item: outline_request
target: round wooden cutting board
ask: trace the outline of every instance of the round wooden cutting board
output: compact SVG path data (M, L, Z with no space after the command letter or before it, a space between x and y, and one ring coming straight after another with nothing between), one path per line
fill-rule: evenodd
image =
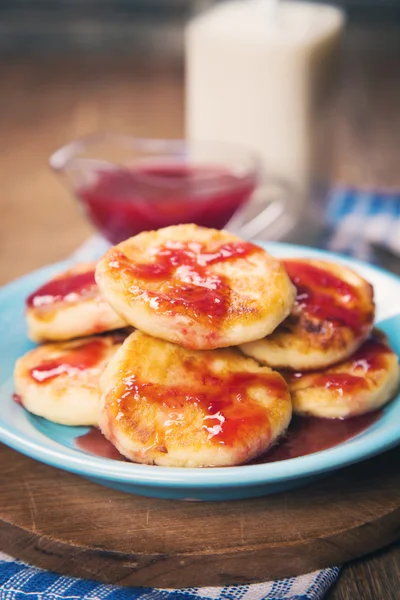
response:
M132 586L178 587L248 583L302 574L322 567L343 563L389 544L400 537L400 448L331 475L307 487L267 497L240 501L203 503L153 499L130 495L99 486L72 474L44 465L0 445L0 550L38 566L64 574Z

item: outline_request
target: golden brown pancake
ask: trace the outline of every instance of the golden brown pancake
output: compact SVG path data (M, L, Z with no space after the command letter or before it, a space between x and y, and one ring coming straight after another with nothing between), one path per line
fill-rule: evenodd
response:
M99 336L80 339L67 342L49 343L35 348L17 360L14 374L15 390L20 402L28 411L54 422L66 425L91 425L98 426L99 398L99 378L106 365L126 336L123 331Z
M258 246L243 241L227 232L190 225L181 225L150 232L144 232L110 249L99 262L96 271L96 280L103 295L121 317L138 329L153 336L193 349L210 349L229 346L260 338L269 333L288 315L293 304L295 292L283 266Z
M263 339L239 346L244 353L273 368L300 370L313 370L325 367L346 359L353 354L369 334L373 326L374 316L373 287L354 271L343 265L315 259L287 259L282 262L297 290L296 302L288 318L269 335Z
M136 331L129 336L108 365L100 380L101 397L100 427L103 433L125 457L135 462L176 467L200 467L236 465L244 463L266 451L286 429L291 418L291 400L285 380L277 373L266 367L261 367L254 361L245 357L235 349L222 349L210 351L193 351Z
M94 278L95 262L78 264L53 278L31 294L27 299L26 314L29 337L34 341L61 341L81 337L125 327L126 323L118 316L101 295Z
M398 358L389 345L384 335L375 330L368 340L347 360L336 365L316 372L298 372L285 374L292 396L294 413L329 418L346 418L370 412L383 406L392 399L399 385L400 372Z

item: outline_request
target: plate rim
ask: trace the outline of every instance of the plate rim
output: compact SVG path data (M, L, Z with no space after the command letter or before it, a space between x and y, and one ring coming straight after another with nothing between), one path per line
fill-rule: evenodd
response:
M372 433L367 437L359 435L329 449L308 455L277 462L204 469L179 467L166 467L122 462L86 454L78 449L69 448L51 438L47 438L61 447L58 451L32 438L27 438L15 428L5 427L0 416L0 441L21 453L54 467L84 476L136 486L182 488L221 488L269 485L281 482L310 477L326 472L339 469L364 460L390 449L400 443L400 429L395 427L395 423L388 427L385 435L379 433L379 420L371 426ZM277 242L266 242L254 241L273 255L275 251L292 252L296 256L314 255L336 260L354 267L367 268L387 277L400 287L400 277L378 266L327 250L300 245ZM42 277L48 277L51 272L68 266L79 261L75 257L71 258L42 267L12 281L0 289L0 306L12 295L18 293L19 286Z

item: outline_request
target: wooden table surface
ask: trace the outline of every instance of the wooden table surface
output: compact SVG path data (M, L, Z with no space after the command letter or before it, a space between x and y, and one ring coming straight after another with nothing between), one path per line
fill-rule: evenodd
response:
M60 58L0 60L1 78L0 111L1 152L0 171L1 192L0 247L0 283L4 283L42 265L62 259L90 235L91 229L80 214L77 204L47 167L47 160L51 152L75 137L97 130L108 130L142 136L177 137L183 135L183 79L181 66L163 64L140 66L134 57L79 57ZM400 171L398 164L400 153L400 32L395 29L350 28L344 43L344 58L341 83L331 111L335 126L333 139L335 179L357 186L400 187ZM328 595L328 600L385 600L399 598L400 543L373 556L344 567L338 583Z

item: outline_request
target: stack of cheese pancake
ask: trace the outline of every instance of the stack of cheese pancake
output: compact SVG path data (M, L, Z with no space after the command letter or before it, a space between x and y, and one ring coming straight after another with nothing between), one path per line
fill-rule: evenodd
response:
M60 424L98 426L109 441L129 460L140 463L182 467L230 466L246 463L267 451L286 432L293 414L343 419L372 411L386 404L394 395L400 378L398 360L382 333L373 329L374 315L373 289L370 284L348 267L320 260L298 258L278 261L261 248L229 233L190 225L181 225L139 234L109 249L98 263L79 264L43 285L28 298L26 312L29 336L40 345L18 360L15 369L15 391L25 409Z

